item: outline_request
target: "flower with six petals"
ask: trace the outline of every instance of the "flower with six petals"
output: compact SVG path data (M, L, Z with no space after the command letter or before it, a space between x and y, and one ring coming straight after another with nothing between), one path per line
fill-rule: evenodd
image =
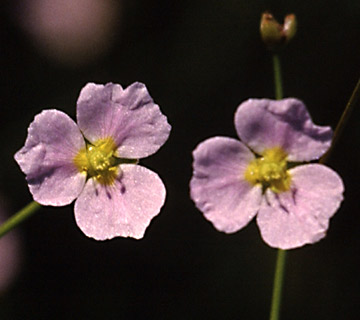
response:
M110 83L103 85L89 83L82 89L77 102L77 124L63 112L56 110L45 110L38 114L29 127L25 146L15 154L15 159L26 176L30 191L37 202L43 205L62 206L69 204L76 199L74 210L76 223L87 236L100 240L110 239L119 236L141 239L152 218L158 214L165 201L166 190L158 175L145 167L138 165L138 159L146 157L156 152L167 141L171 128L166 118L161 112L159 106L154 103L144 84L135 82L124 90L120 85Z
M338 209L343 198L344 187L341 179L336 172L326 166L314 163L298 165L298 163L319 159L331 145L332 131L330 127L318 126L313 123L303 103L293 97L277 101L266 99L249 99L240 105L235 114L235 128L241 141L226 137L213 137L199 144L194 151L193 174L190 184L190 194L198 209L203 212L205 218L212 222L215 228L226 233L233 233L245 227L255 216L263 240L272 247L283 249L291 249L319 241L325 236L331 218Z

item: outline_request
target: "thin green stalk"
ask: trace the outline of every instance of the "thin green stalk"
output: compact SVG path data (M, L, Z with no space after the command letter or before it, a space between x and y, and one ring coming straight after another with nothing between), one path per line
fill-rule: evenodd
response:
M276 264L274 280L272 298L271 308L270 315L270 320L278 320L279 318L280 308L281 304L282 292L283 283L285 267L286 255L286 250L284 250L278 249L277 259Z
M270 320L278 320L279 318L281 302L283 282L285 270L286 252L285 250L278 249L276 265L274 278L272 298L270 314ZM274 77L275 87L275 96L277 100L283 99L283 89L282 84L281 71L280 60L278 55L274 54L273 57Z
M328 159L330 155L333 150L336 143L337 143L342 132L358 99L360 95L360 79L359 79L346 106L338 123L335 130L332 142L332 144L329 150L323 155L319 161L319 163L325 163Z
M273 58L273 65L274 75L275 93L275 97L278 101L279 100L283 98L283 88L282 83L281 70L280 59L278 55L274 53Z
M285 272L286 252L285 250L278 249L273 288L271 308L270 315L270 320L279 320L282 293L283 281ZM360 79L359 79L352 94L340 119L335 130L333 139L331 147L328 151L319 161L319 163L325 163L329 157L343 130L358 99L360 95ZM282 84L280 60L278 55L274 54L273 57L274 77L275 87L275 96L277 100L283 99L283 89Z
M0 238L17 226L22 222L32 215L34 213L40 208L41 208L41 205L34 201L33 201L16 213L2 224L0 226Z

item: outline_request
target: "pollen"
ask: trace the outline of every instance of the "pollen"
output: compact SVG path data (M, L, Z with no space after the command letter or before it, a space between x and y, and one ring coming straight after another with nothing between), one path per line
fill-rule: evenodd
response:
M111 137L106 138L95 141L93 144L88 143L85 148L81 149L74 158L73 161L77 169L81 172L87 174L89 178L93 178L103 185L109 185L113 184L118 173L120 169L117 165L118 164L117 159L114 155L116 149L116 145L114 141Z
M245 179L253 185L260 184L263 186L263 189L270 188L273 192L278 193L290 190L291 177L287 169L287 155L282 149L278 147L273 147L275 148L268 149L263 152L263 156L252 160L245 171Z

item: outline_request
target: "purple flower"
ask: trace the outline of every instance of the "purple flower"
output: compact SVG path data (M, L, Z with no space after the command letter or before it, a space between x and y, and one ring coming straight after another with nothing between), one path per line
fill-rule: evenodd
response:
M139 158L144 158L156 152L168 138L171 128L158 106L153 101L144 84L134 83L125 89L117 84L98 85L89 82L81 91L77 104L77 124L63 112L56 110L46 110L37 115L29 127L27 139L23 148L16 153L15 158L24 173L34 200L43 205L62 206L69 204L76 199L74 211L77 225L88 236L100 240L110 239L116 236L142 238L152 218L158 214L165 201L166 190L159 176L150 170L137 164Z
M47 56L61 63L73 65L84 64L91 62L108 52L114 40L118 38L119 31L121 27L123 7L123 1L119 0L115 1L111 0L50 0L20 0L15 7L14 14L19 24L23 29L25 34L30 37L30 41L36 43L35 49L40 50Z
M314 163L295 166L297 162L316 160L327 151L331 144L332 131L330 127L317 126L312 121L303 102L293 98L277 101L262 99L249 99L240 105L235 114L235 128L242 142L228 137L213 137L199 144L193 153L193 175L190 185L191 197L199 210L203 212L205 218L212 222L215 228L226 233L233 233L243 228L255 217L263 239L271 247L289 249L300 247L306 244L317 242L325 236L331 218L339 207L342 200L344 188L341 178L331 169L323 165Z

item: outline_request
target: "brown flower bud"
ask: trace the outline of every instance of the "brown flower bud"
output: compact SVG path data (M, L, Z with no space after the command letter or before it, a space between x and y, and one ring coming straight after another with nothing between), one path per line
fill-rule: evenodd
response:
M280 49L288 42L293 38L296 32L296 28L297 24L295 14L290 14L285 17L284 24L280 25L275 19L271 13L266 12L262 14L260 25L260 33L263 41L270 50L276 51Z

